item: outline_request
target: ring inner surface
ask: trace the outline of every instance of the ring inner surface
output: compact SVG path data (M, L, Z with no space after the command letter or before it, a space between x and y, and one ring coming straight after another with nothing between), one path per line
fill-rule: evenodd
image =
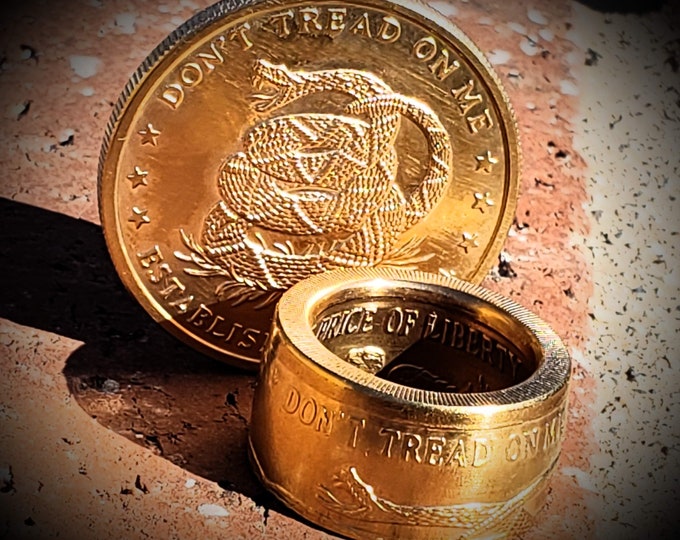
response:
M537 370L541 360L536 339L521 323L495 306L481 301L461 303L454 297L436 305L424 298L409 294L408 301L402 294L398 297L382 296L372 298L367 294L362 297L329 299L313 313L311 323L314 333L323 345L341 359L383 379L414 388L439 392L470 393L489 392L511 387L526 380Z

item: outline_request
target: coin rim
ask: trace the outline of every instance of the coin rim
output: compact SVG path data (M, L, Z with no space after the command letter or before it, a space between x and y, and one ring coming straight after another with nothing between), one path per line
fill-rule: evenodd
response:
M450 277L419 271L377 267L337 270L312 276L292 286L282 297L277 306L275 321L299 356L353 387L357 386L386 399L395 400L410 406L456 409L468 414L481 407L493 406L495 410L524 408L538 401L544 401L564 390L568 384L571 366L570 357L563 342L551 327L539 317L510 299L477 285ZM329 309L328 298L353 299L352 290L363 290L362 300L374 298L368 291L384 292L385 297L408 298L408 291L416 291L429 297L450 300L454 293L461 293L472 301L484 303L495 307L525 331L540 347L539 363L536 370L525 380L509 387L488 392L458 393L433 391L410 387L378 377L340 358L318 340L313 331L312 315L320 309ZM508 340L524 338L522 336L505 336Z

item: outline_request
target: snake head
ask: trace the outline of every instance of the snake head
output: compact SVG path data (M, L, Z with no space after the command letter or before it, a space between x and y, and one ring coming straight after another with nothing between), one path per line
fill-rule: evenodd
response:
M317 495L320 502L333 511L352 516L356 516L366 514L371 510L373 493L371 487L365 485L357 480L358 475L353 467L348 470L344 469L335 474L332 479L332 483L330 487L319 485ZM367 491L367 486L371 492Z
M368 372L374 374L384 367L385 363L386 355L384 350L378 347L370 345L363 347L350 348L345 358L347 362Z
M304 82L299 75L291 71L284 65L275 65L265 60L261 59L256 62L253 70L252 83L253 87L260 92L252 95L255 101L255 109L259 112L264 112L281 107L291 102L300 97L300 87Z

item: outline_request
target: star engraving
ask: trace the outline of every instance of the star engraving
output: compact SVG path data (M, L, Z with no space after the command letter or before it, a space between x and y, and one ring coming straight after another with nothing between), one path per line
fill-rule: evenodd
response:
M150 223L151 219L147 216L148 210L142 210L137 207L133 207L131 216L129 217L128 221L134 223L137 230L144 224Z
M483 203L488 207L494 206L494 201L490 197L490 192L481 193L477 191L474 195L475 200L471 208L474 209L479 209L481 213L485 213L484 207L480 205Z
M465 251L466 255L471 247L479 247L479 242L477 241L478 235L477 233L473 233L463 232L462 236L463 240L457 245Z
M482 171L488 174L492 172L492 166L498 163L498 158L492 156L490 151L487 149L486 153L479 155L475 156L477 163L476 172Z
M148 171L144 171L139 167L135 165L133 173L127 175L127 179L131 181L133 189L140 186L146 186L148 185L147 181Z
M152 123L148 123L144 129L138 131L138 134L142 136L141 145L151 144L153 146L157 146L158 142L157 140L161 133L160 131L153 127Z

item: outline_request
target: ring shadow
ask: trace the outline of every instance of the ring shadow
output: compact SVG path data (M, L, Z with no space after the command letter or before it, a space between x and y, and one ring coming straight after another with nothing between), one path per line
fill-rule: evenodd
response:
M288 509L264 489L251 470L247 454L247 435L255 377L202 355L179 341L157 325L124 288L111 262L100 227L85 221L6 199L0 199L0 229L4 238L0 245L0 255L3 286L0 290L0 317L84 342L67 360L63 373L71 392L82 409L104 426L192 473L216 482L223 488L241 493L265 509L265 518L269 509L316 527Z

